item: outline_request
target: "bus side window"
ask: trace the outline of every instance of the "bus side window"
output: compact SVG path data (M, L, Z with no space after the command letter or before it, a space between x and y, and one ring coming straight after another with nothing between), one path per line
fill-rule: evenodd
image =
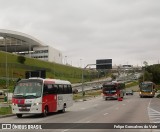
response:
M48 89L47 84L44 84L43 91L43 95L47 94L48 93Z
M68 87L68 93L72 93L72 89L71 85L66 86Z
M58 90L58 94L63 94L63 85L57 85L59 86Z
M58 85L54 84L52 89L52 93L53 93L57 94L58 92Z
M47 84L48 89L48 93L51 94L53 94L53 85L51 84Z
M64 85L63 89L63 93L66 94L68 93L67 85Z

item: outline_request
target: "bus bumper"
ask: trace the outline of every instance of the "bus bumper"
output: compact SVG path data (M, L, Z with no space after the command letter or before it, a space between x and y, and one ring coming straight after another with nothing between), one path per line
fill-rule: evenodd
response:
M18 105L13 105L12 103L12 113L15 114L38 114L42 113L42 105L41 104L39 105L33 105L30 107L18 107Z
M108 99L117 99L117 95L112 95L114 96L103 96L103 99L107 100Z

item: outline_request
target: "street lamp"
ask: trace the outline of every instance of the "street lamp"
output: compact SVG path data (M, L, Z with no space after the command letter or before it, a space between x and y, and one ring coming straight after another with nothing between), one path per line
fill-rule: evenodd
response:
M67 56L65 56L65 61L67 66Z
M6 90L8 86L8 69L7 60L8 62L7 54L7 50L6 37L4 37L4 42L6 54L6 63L5 61L6 65ZM8 90L7 92L7 104L8 102Z
M80 59L80 68L82 68L82 59Z

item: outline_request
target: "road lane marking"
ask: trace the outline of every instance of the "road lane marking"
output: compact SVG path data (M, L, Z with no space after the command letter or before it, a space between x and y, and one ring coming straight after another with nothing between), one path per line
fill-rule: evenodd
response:
M85 123L90 123L92 121L88 121Z
M69 129L66 129L61 132L64 132L69 131Z
M106 115L110 113L108 113L103 114Z
M87 108L82 108L80 109L85 110Z
M149 118L151 123L160 123L160 112L153 109L149 107L150 106L150 102L149 101L148 111Z
M114 108L117 110L120 108L118 107Z

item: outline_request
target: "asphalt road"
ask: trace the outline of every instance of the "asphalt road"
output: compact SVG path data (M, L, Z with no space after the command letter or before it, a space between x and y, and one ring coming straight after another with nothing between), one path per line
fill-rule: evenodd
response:
M67 109L66 113L61 114L59 113L54 113L44 118L39 116L40 115L27 115L20 119L15 116L3 118L0 118L0 122L2 123L160 123L160 103L159 99L153 98L140 98L138 94L139 93L134 93L134 95L129 95L124 97L123 101L111 100L103 100L101 96L85 101L81 101L75 102L73 106ZM124 130L116 129L84 129L71 129L75 127L74 124L72 124L71 128L63 129L58 129L46 130L45 131L68 132L86 131L93 132L91 131L98 132L105 132L107 131L112 132L110 131L117 132L121 131L128 132L132 131L135 132L139 131L141 132L146 131L144 132L160 131L160 128L159 130L141 129L122 129ZM43 131L45 130L39 130L39 131ZM30 130L25 130L28 131Z

